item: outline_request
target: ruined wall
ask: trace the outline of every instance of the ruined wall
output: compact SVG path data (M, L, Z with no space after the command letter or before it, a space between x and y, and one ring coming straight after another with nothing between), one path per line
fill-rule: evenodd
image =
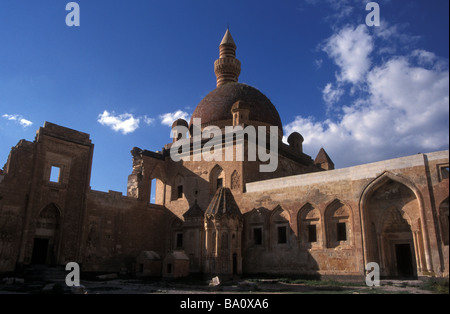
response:
M243 216L242 247L242 273L288 273L318 275L363 275L365 264L374 260L380 264L383 276L399 276L398 258L400 246L409 245L414 275L448 276L449 272L449 170L449 151L417 155L337 170L316 172L315 165L302 166L280 155L279 171L274 176L305 172L309 173L262 181L252 182L259 174L259 163L246 161L200 162L191 161L174 162L162 154L133 149L133 171L129 177L127 196L111 191L107 193L90 190L89 185L92 161L93 146L88 134L47 123L38 132L34 143L22 140L12 149L0 181L0 272L6 272L35 263L64 266L67 262L80 262L84 271L136 272L136 259L142 251L155 251L163 259L170 251L184 249L190 260L190 272L197 272L204 268L205 238L203 217L197 214L186 223L183 215L195 205L205 212L219 185L230 189ZM150 201L152 179L157 179L156 204ZM180 246L178 236L181 232L183 236ZM60 176L52 176L56 168Z
M26 207L28 202L31 180L33 172L34 146L32 142L22 140L12 149L4 169L4 175L3 179L0 183L0 272L14 271L19 252L23 228Z
M8 272L35 264L64 265L69 262L79 262L84 271L118 271L122 269L133 271L136 256L143 250L153 250L164 256L168 245L168 222L174 215L161 206L151 205L137 197L125 197L116 192L103 193L89 190L93 150L93 146L87 134L46 122L38 131L34 143L22 140L12 150L4 170L0 184L0 272Z
M84 252L82 263L84 271L124 271L130 273L134 273L136 269L136 259L142 251L154 251L163 257L167 254L169 222L173 215L162 206L148 204L133 198L124 196L120 193L111 191L107 193L95 191L90 191L87 196L87 204L88 212L86 222L86 232L82 243Z
M72 261L78 258L80 254L79 244L82 232L82 222L84 215L86 190L89 185L93 146L87 134L46 122L44 126L38 131L34 142L20 141L18 145L12 150L5 168L5 176L0 188L2 198L0 205L3 240L1 258L4 262L0 266L0 271L11 271L17 266L21 267L33 263L55 265L65 265L67 261Z

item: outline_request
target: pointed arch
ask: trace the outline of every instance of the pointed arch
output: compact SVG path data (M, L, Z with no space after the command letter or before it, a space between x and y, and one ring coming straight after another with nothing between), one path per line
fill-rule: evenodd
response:
M51 203L50 203L44 207L43 207L39 213L38 217L42 217L55 216L59 218L62 214L62 212L59 206L53 202Z
M321 247L322 243L322 219L320 211L314 206L309 202L302 206L299 211L297 217L298 237L300 246L310 248Z
M231 178L231 190L240 189L241 185L241 179L238 171L236 170L232 173Z
M381 257L385 257L385 261L392 262L387 260L384 250L390 249L382 246L382 237L380 234L376 235L371 235L371 225L374 221L369 212L369 208L375 204L371 199L374 194L381 188L391 182L398 184L411 193L414 206L417 208L417 217L413 218L401 212L402 215L410 225L412 229L414 252L418 260L425 260L421 268L418 267L418 271L422 271L426 272L433 269L431 257L431 251L429 239L428 229L425 224L425 209L422 194L415 184L408 179L400 175L386 171L374 179L365 186L360 194L359 209L361 224L361 231L363 247L363 254L364 264L375 258L374 245L375 241L378 241L378 248L381 253ZM388 199L391 195L384 196ZM379 230L379 224L376 229ZM378 236L378 239L373 238Z
M209 177L210 187L210 194L214 194L218 188L227 186L226 185L226 180L225 173L223 169L220 165L217 164L211 169Z
M152 204L163 205L165 204L166 194L166 186L164 182L158 178L152 178L150 182L150 203Z
M422 196L418 188L411 181L404 177L390 172L386 171L366 185L361 194L360 199L360 208L364 208L364 205L366 205L368 199L374 191L375 191L390 180L400 183L404 185L410 189L415 195L419 202L423 204Z
M333 201L329 203L325 210L324 217L326 236L327 247L334 248L339 246L344 247L349 247L353 245L353 216L351 208L349 205L338 199L334 199Z
M159 164L151 165L153 166L150 170L144 169L148 171L148 175L150 179L150 180L155 179L157 179L165 183L167 181L166 179L165 172L163 168L163 165Z
M256 247L265 246L267 243L267 234L270 229L268 221L271 213L266 207L262 207L252 209L249 213L244 214L245 230L246 237L247 241L249 247Z
M174 200L182 199L184 195L185 191L185 181L184 177L181 173L177 173L173 179L172 189L171 194L171 199Z
M285 210L281 205L277 205L271 212L270 217L270 221L271 223L278 222L286 222L290 223L291 221L291 216L289 212L290 211Z
M289 239L292 232L290 225L291 219L290 213L279 205L272 210L269 220L270 228L270 241L273 246L281 245L281 246L285 245L289 245Z
M151 169L148 170L148 176L150 184L150 198L149 202L152 204L164 205L166 200L166 183L167 181L165 177L165 173L162 168L161 164L154 164ZM171 198L173 200L173 193ZM172 193L174 191L172 188Z
M61 234L60 229L62 213L61 209L55 203L51 203L41 209L36 218L35 225L34 241L33 246L31 260L32 264L40 264L55 265L58 261L61 239L60 240Z
M50 203L41 210L36 220L36 236L53 237L55 236L59 228L62 214L58 206L54 203Z
M184 230L183 229L183 222L180 218L176 217L174 217L170 220L169 225L169 232L170 236L169 238L170 244L169 242L169 247L173 250L179 249L183 247Z
M311 203L307 202L306 204L302 206L298 212L298 220L320 220L321 218L321 214L319 210L313 205Z
M258 207L260 208L255 208L253 209L249 212L245 214L248 217L247 220L250 224L264 224L266 223L269 210L267 208L263 207Z

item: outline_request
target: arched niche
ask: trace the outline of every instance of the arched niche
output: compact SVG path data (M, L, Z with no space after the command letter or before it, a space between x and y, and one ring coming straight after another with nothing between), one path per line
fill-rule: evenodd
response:
M321 247L322 243L322 221L320 211L311 204L307 203L299 210L297 218L298 228L298 234L299 242L302 247L313 248L317 248Z
M42 264L53 265L57 263L60 238L61 212L57 205L52 202L41 210L36 220L35 229L35 233L33 241L33 245L31 261L32 264Z
M289 212L281 207L282 206L277 206L272 212L270 219L270 236L272 247L281 247L290 245L290 238L292 231L290 225L290 220L291 220Z
M247 243L248 247L261 248L265 246L267 242L266 241L269 228L267 222L270 212L267 208L261 207L259 208L255 208L249 212L244 215L245 225L245 233L247 236Z
M215 165L210 172L209 178L210 186L210 194L215 194L215 193L219 188L227 186L225 181L226 179L224 170L219 165Z
M347 248L351 247L353 244L353 225L352 212L349 206L345 204L340 200L336 199L327 206L325 210L325 220L327 243L327 248L334 248L338 247Z
M172 185L171 198L172 200L176 200L183 199L185 194L185 189L186 189L185 185L185 181L184 176L179 173L174 177Z
M364 258L366 263L375 262L380 263L381 274L388 277L414 277L427 270L431 264L427 256L427 234L423 224L423 202L419 191L411 182L403 177L386 172L368 184L361 195L360 204L360 212L362 220L362 227Z

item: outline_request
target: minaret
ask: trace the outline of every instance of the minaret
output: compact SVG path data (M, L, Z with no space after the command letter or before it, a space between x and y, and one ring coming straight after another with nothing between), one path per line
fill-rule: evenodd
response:
M241 65L240 61L236 57L236 45L228 28L225 34L219 47L220 53L219 59L215 61L214 66L215 74L217 78L217 87L232 82L237 82L240 74L241 69Z

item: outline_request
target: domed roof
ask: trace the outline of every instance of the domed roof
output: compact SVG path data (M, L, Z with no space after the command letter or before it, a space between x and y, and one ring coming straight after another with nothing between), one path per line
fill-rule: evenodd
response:
M213 125L215 121L232 120L232 115L231 110L234 104L240 100L245 102L250 105L249 121L250 120L266 123L272 126L277 126L282 132L282 123L278 112L275 107L267 97L257 89L248 85L241 83L228 83L218 87L212 91L199 103L191 117L190 125L192 125L194 118L200 118L202 125L208 124Z
M172 127L172 129L177 126L183 126L187 128L188 128L188 124L186 120L180 118L173 122Z
M303 137L300 133L296 132L293 132L288 138L287 140L290 145L294 145L296 142L301 143L305 142Z

